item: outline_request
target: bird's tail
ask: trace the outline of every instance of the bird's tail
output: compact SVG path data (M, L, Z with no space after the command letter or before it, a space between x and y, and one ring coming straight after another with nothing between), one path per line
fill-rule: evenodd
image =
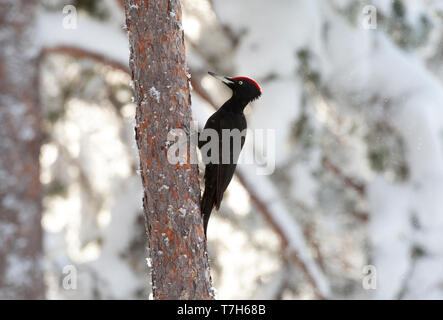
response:
M215 189L209 187L205 187L205 191L204 191L201 203L201 210L203 221L205 236L206 237L208 223L215 201Z

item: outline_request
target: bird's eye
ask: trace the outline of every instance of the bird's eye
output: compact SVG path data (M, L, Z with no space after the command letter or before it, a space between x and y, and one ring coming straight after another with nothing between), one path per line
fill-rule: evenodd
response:
M240 81L238 82L240 86L241 85L243 84L243 81Z

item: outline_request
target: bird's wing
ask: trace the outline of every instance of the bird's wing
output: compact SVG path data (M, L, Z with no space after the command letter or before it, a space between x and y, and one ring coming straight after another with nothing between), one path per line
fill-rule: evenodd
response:
M236 167L237 160L239 155L234 155L233 144L236 140L231 138L229 152L230 150L230 163L227 164L223 164L222 160L222 129L229 129L231 130L241 128L243 127L240 119L236 119L235 117L222 117L219 122L219 126L218 130L216 129L219 134L219 163L217 167L216 195L215 205L218 209L222 200L223 195L229 184L234 174ZM245 136L242 136L240 142L241 144L240 149L242 148L245 140Z
M217 131L218 133L219 129L219 124L216 118L218 113L216 112L210 116L207 121L203 129L203 130L208 129L213 129ZM209 137L207 141L204 141L200 140L200 133L199 135L198 144L198 148L201 149L203 145L204 145L210 141L210 139Z

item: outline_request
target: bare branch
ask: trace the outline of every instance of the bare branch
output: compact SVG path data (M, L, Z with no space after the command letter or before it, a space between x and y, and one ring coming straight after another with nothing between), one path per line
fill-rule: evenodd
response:
M365 186L364 184L359 182L355 179L344 174L340 168L332 163L328 158L324 156L322 159L322 163L325 168L329 170L342 179L346 186L347 186L355 190L361 197L365 197L366 193Z
M66 45L59 45L61 46L47 47L42 49L41 54L45 56L53 54L59 54L68 55L80 59L86 58L87 59L91 59L104 64L108 65L112 67L120 70L124 72L129 73L129 66L121 63L98 53L92 52L85 49Z
M35 55L35 46L33 25L37 1L16 1L0 1L0 29L2 34L0 41L0 181L0 299L43 299L45 295L42 266L42 233L41 218L42 212L39 156L41 141L41 125L38 88L38 59Z

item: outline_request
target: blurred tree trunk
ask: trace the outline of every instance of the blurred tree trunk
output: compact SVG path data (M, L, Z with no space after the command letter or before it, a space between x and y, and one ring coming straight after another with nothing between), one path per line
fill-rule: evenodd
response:
M39 175L40 126L39 120L37 62L36 51L31 42L34 15L36 8L36 2L27 0L6 1L0 0L0 138L0 299L35 299L44 298L44 288L41 267L42 239L41 216L41 189Z
M139 151L141 175L144 189L144 207L152 266L152 275L153 295L155 299L211 299L211 283L200 209L200 193L197 165L186 164L182 165L169 163L167 157L168 146L167 139L168 133L171 129L188 128L191 120L190 91L186 68L184 37L181 21L181 8L180 1L163 0L148 0L144 1L126 0L126 22L128 28L131 54L130 63L137 107L136 120L136 138Z

